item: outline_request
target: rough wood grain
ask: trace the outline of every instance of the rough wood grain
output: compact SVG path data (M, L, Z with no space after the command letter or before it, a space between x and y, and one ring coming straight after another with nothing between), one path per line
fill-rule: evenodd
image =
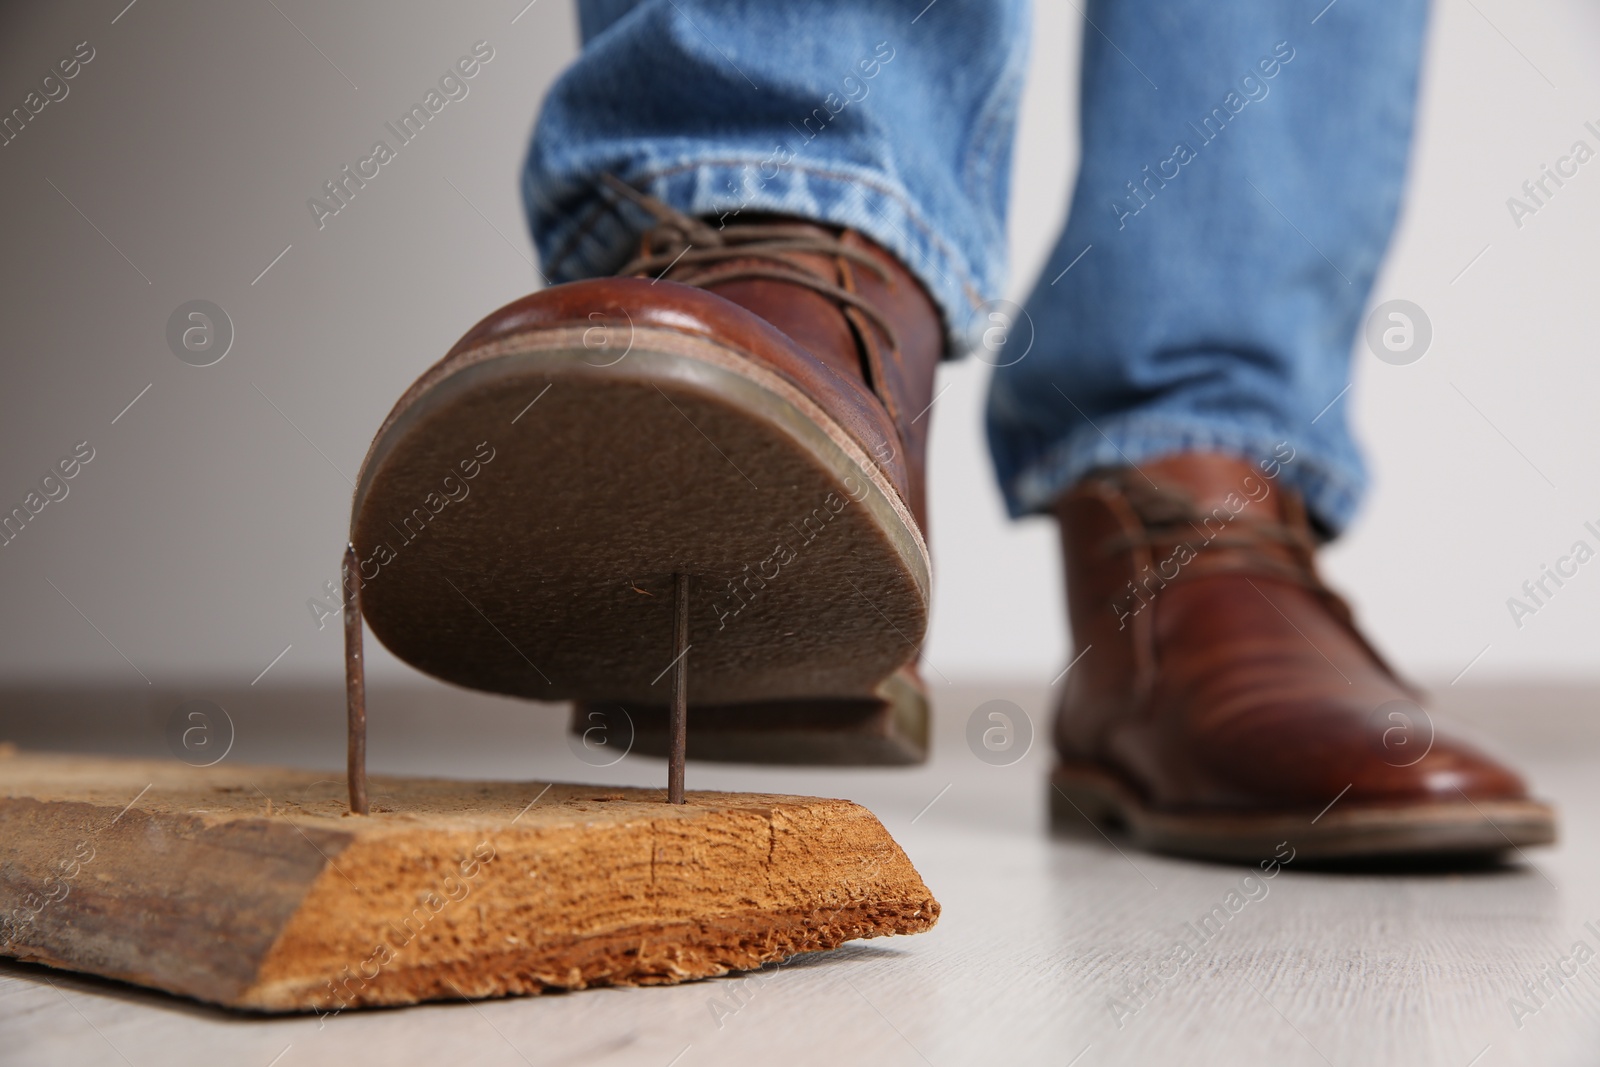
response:
M686 806L665 805L662 791L560 784L373 778L371 816L346 816L343 780L269 767L192 768L164 762L39 755L0 757L0 954L116 978L234 1007L266 1011L317 1011L612 985L662 984L724 974L859 938L927 930L940 910L910 862L871 813L847 801L761 794L690 792Z

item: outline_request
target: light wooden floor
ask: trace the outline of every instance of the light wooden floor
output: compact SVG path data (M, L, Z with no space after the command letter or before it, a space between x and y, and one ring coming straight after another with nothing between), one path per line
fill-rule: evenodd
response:
M668 988L617 990L316 1018L258 1020L49 970L0 964L0 1063L231 1064L259 1067L313 1064L697 1065L770 1063L847 1065L1104 1064L1440 1065L1446 1067L1600 1063L1600 955L1578 968L1571 949L1578 940L1599 951L1600 861L1594 830L1600 811L1600 732L1591 691L1450 690L1450 706L1498 737L1562 811L1565 843L1510 867L1462 873L1334 874L1285 869L1178 970L1160 965L1174 942L1239 884L1245 871L1121 851L1103 839L1054 839L1045 832L1046 715L1041 691L968 684L939 692L940 734L934 761L913 771L777 771L690 765L689 785L850 796L869 805L900 840L945 908L939 927L923 936L862 943L752 976ZM663 765L638 758L596 771L569 754L556 712L433 689L373 694L373 766L378 770L655 784ZM0 693L0 737L75 748L159 753L161 698L107 696L87 711L82 693L52 700L50 693ZM338 693L246 693L226 702L239 730L232 759L338 766ZM992 698L1013 699L1030 711L1040 738L1016 766L988 767L969 754L963 732L971 709ZM1534 1001L1521 987L1564 965L1573 976L1534 1013L1515 1019L1511 1000ZM1151 990L1141 1004L1123 992L1133 982Z

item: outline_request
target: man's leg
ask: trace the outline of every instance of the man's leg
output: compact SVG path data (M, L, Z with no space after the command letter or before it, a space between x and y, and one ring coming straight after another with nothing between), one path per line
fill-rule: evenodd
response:
M931 6L903 0L837 0L799 5L727 0L585 0L579 3L584 52L553 87L542 110L527 162L523 191L545 272L556 282L607 273L624 258L640 224L639 217L607 211L598 176L611 172L684 212L723 226L766 214L802 217L864 233L908 266L932 295L953 331L964 328L972 307L998 292L1004 269L1004 214L1018 97L1025 72L1028 6L1023 0L944 0Z
M1088 470L1189 449L1215 449L1247 457L1269 457L1283 440L1296 450L1286 477L1305 495L1318 522L1331 531L1346 525L1362 493L1363 471L1339 396L1349 381L1348 358L1358 321L1393 226L1405 176L1426 0L1346 0L1327 8L1300 0L1255 4L1182 0L1155 8L1091 3L1084 41L1082 104L1083 161L1066 229L1026 307L1037 338L1029 357L996 373L988 417L998 474L1013 513L1043 510Z
M1266 862L1390 853L1492 851L1551 839L1554 819L1513 773L1475 748L1436 733L1416 697L1359 635L1343 602L1321 582L1311 558L1320 536L1342 529L1356 506L1364 479L1340 398L1349 380L1348 351L1395 218L1409 143L1424 18L1423 1L1253 4L1181 0L1154 8L1091 3L1083 66L1083 165L1065 234L1029 301L1033 350L995 373L988 417L996 465L1013 512L1053 511L1062 526L1071 624L1081 660L1069 672L1056 727L1058 793L1083 813L1122 820L1144 844L1173 851Z
M1000 285L1008 163L1026 40L1024 0L943 0L936 4L877 0L786 5L720 0L645 0L581 5L585 50L550 92L529 154L524 189L545 272L562 282L493 317L507 324L557 327L586 312L584 336L639 338L601 375L581 375L593 403L574 409L581 433L617 434L602 408L655 366L673 368L655 392L641 391L625 437L647 449L638 470L617 462L587 490L606 523L586 553L643 572L692 567L699 596L690 618L696 755L778 762L911 762L927 755L927 696L914 668L929 609L923 465L935 367L974 306ZM617 696L618 681L599 677L575 694L582 716ZM674 489L649 518L641 502L660 495L665 460L674 467ZM637 723L659 694L645 685L631 706ZM628 537L630 509L650 537Z

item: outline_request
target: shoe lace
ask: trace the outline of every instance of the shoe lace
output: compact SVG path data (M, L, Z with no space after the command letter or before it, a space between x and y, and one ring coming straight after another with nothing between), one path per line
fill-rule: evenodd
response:
M1233 562L1190 572L1195 577L1226 572L1274 578L1301 586L1320 598L1351 636L1389 677L1419 700L1426 698L1423 689L1401 676L1362 632L1346 599L1324 583L1313 561L1317 542L1303 522L1291 524L1277 519L1231 519L1221 533L1211 534L1203 524L1217 521L1216 515L1203 513L1192 496L1180 491L1153 485L1133 468L1106 471L1104 477L1118 487L1141 522L1141 531L1110 537L1101 548L1107 555L1140 547L1151 548L1186 544L1197 554L1207 548L1231 548L1239 551ZM1269 550L1271 544L1288 548L1289 561ZM1192 538L1200 534L1199 548Z
M1207 549L1223 548L1238 550L1237 560L1225 569L1259 574L1291 581L1342 604L1342 600L1322 581L1311 561L1316 542L1307 530L1276 519L1248 518L1230 515L1220 531L1214 531L1205 524L1219 522L1217 514L1202 512L1191 495L1171 488L1152 485L1132 470L1115 472L1110 475L1140 521L1140 530L1113 536L1104 543L1101 550L1108 555L1137 548L1188 547L1197 555ZM1289 550L1290 563L1268 546L1283 546Z
M813 225L772 222L714 227L638 190L607 173L600 178L607 188L649 214L657 223L641 236L641 251L618 270L619 275L662 278L701 288L742 280L772 280L803 286L863 315L882 331L892 349L899 346L893 326L872 304L854 292L811 273L791 259L795 254L817 254L847 261L890 283L889 272L866 251L846 246L840 236Z

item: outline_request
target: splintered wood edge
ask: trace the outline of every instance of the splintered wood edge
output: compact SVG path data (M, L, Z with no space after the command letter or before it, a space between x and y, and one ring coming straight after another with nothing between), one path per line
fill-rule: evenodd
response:
M175 763L29 755L0 759L0 899L23 901L22 918L0 915L0 954L135 982L214 1002L261 1011L316 1011L614 985L665 984L748 969L859 938L927 930L940 909L904 853L870 812L848 801L764 794L690 792L685 806L663 804L664 791L560 784L373 778L373 815L345 815L343 781L304 772L241 766L194 769Z

